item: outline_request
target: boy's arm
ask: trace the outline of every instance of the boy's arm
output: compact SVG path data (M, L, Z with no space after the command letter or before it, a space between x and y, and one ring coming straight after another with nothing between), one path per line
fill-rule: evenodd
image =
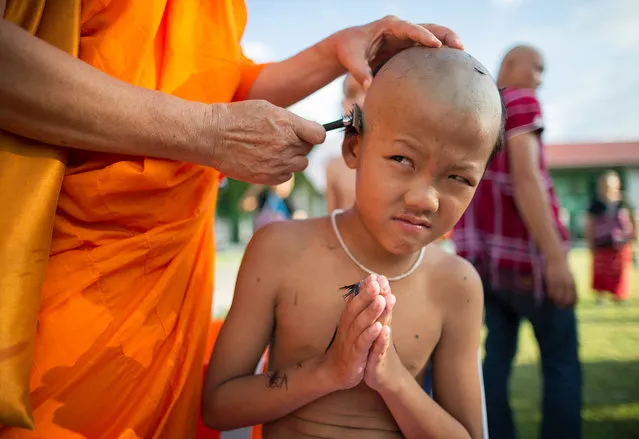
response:
M482 438L482 397L478 363L478 352L480 343L483 314L483 289L482 282L476 270L468 261L455 256L455 261L448 266L454 269L449 271L450 279L447 290L449 302L440 340L432 356L433 384L434 399L450 414L463 425L471 438Z
M427 395L406 368L401 368L394 386L380 392L405 437L410 438L482 438L481 399L481 387L477 362L477 356L482 319L483 302L481 281L476 272L469 263L456 257L455 262L448 265L453 270L444 270L453 277L447 282L449 286L446 292L450 302L445 305L447 311L441 338L432 356L433 366L433 382L434 400Z
M217 430L225 430L264 423L284 417L295 410L331 392L351 388L361 381L367 356L371 345L381 331L381 324L375 323L384 308L384 300L374 291L363 292L348 302L341 316L334 342L326 353L285 369L255 376L254 371L274 329L274 316L277 293L283 285L282 279L295 264L295 258L299 258L299 249L290 247L293 241L289 236L304 233L287 222L270 224L259 230L249 244L238 277L232 306L217 339L205 381L202 402L202 418L205 424Z
M265 227L258 231L248 246L238 275L236 288L231 307L217 339L205 380L202 402L202 418L205 424L217 430L225 430L259 424L285 416L296 409L330 392L330 387L316 360L300 363L291 368L268 374L254 375L254 371L268 343L274 328L274 311L277 291L279 284L282 265L286 266L284 246L287 241L279 230L279 223Z

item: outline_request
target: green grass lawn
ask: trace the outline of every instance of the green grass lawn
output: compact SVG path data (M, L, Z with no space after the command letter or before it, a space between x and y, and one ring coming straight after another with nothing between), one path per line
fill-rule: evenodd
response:
M589 289L590 277L590 256L586 250L573 250L571 260L580 293L580 302L578 308L579 327L584 379L583 437L593 439L614 439L639 438L639 305L639 270L635 270L633 278L633 303L629 306L619 306L610 302L603 307L597 306ZM511 399L516 418L520 439L537 438L540 413L541 384L538 366L538 350L531 327L526 323L522 328L518 353L511 383Z

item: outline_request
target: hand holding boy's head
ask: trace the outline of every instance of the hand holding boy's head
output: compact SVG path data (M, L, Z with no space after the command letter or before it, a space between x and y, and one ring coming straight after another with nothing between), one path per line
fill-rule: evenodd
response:
M379 70L367 94L364 105L364 131L362 135L346 135L343 147L344 158L348 166L357 170L357 207L367 228L376 235L387 250L399 253L412 252L448 231L457 221L469 203L490 158L501 143L504 118L502 102L497 86L484 67L468 54L458 50L415 47L397 54Z

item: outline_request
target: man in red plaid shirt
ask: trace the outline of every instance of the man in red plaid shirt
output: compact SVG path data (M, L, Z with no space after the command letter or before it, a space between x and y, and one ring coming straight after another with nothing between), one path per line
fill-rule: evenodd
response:
M542 113L534 91L541 83L543 59L534 48L519 46L509 51L503 60L498 79L507 109L506 136L506 149L496 156L488 168L471 204L454 230L453 238L459 254L473 263L484 280L485 296L485 322L488 330L484 370L490 439L513 439L516 435L511 408L508 402L508 382L513 359L516 354L519 324L524 317L532 323L540 350L544 382L542 438L581 438L581 373L574 306L577 299L574 281L568 263L569 236L559 219L559 204L545 163L541 133L543 129Z

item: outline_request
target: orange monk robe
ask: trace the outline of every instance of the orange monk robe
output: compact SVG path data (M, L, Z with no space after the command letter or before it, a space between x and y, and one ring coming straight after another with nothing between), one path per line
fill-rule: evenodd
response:
M214 256L213 223L219 173L210 168L170 161L71 151L56 213L50 257L41 305L31 380L31 395L36 430L0 429L0 439L29 438L189 438L194 434L200 399L203 358L211 315ZM166 0L124 1L84 0L82 8L80 58L105 72L124 81L189 99L212 103L245 99L261 68L243 56L239 42L247 20L243 0Z

